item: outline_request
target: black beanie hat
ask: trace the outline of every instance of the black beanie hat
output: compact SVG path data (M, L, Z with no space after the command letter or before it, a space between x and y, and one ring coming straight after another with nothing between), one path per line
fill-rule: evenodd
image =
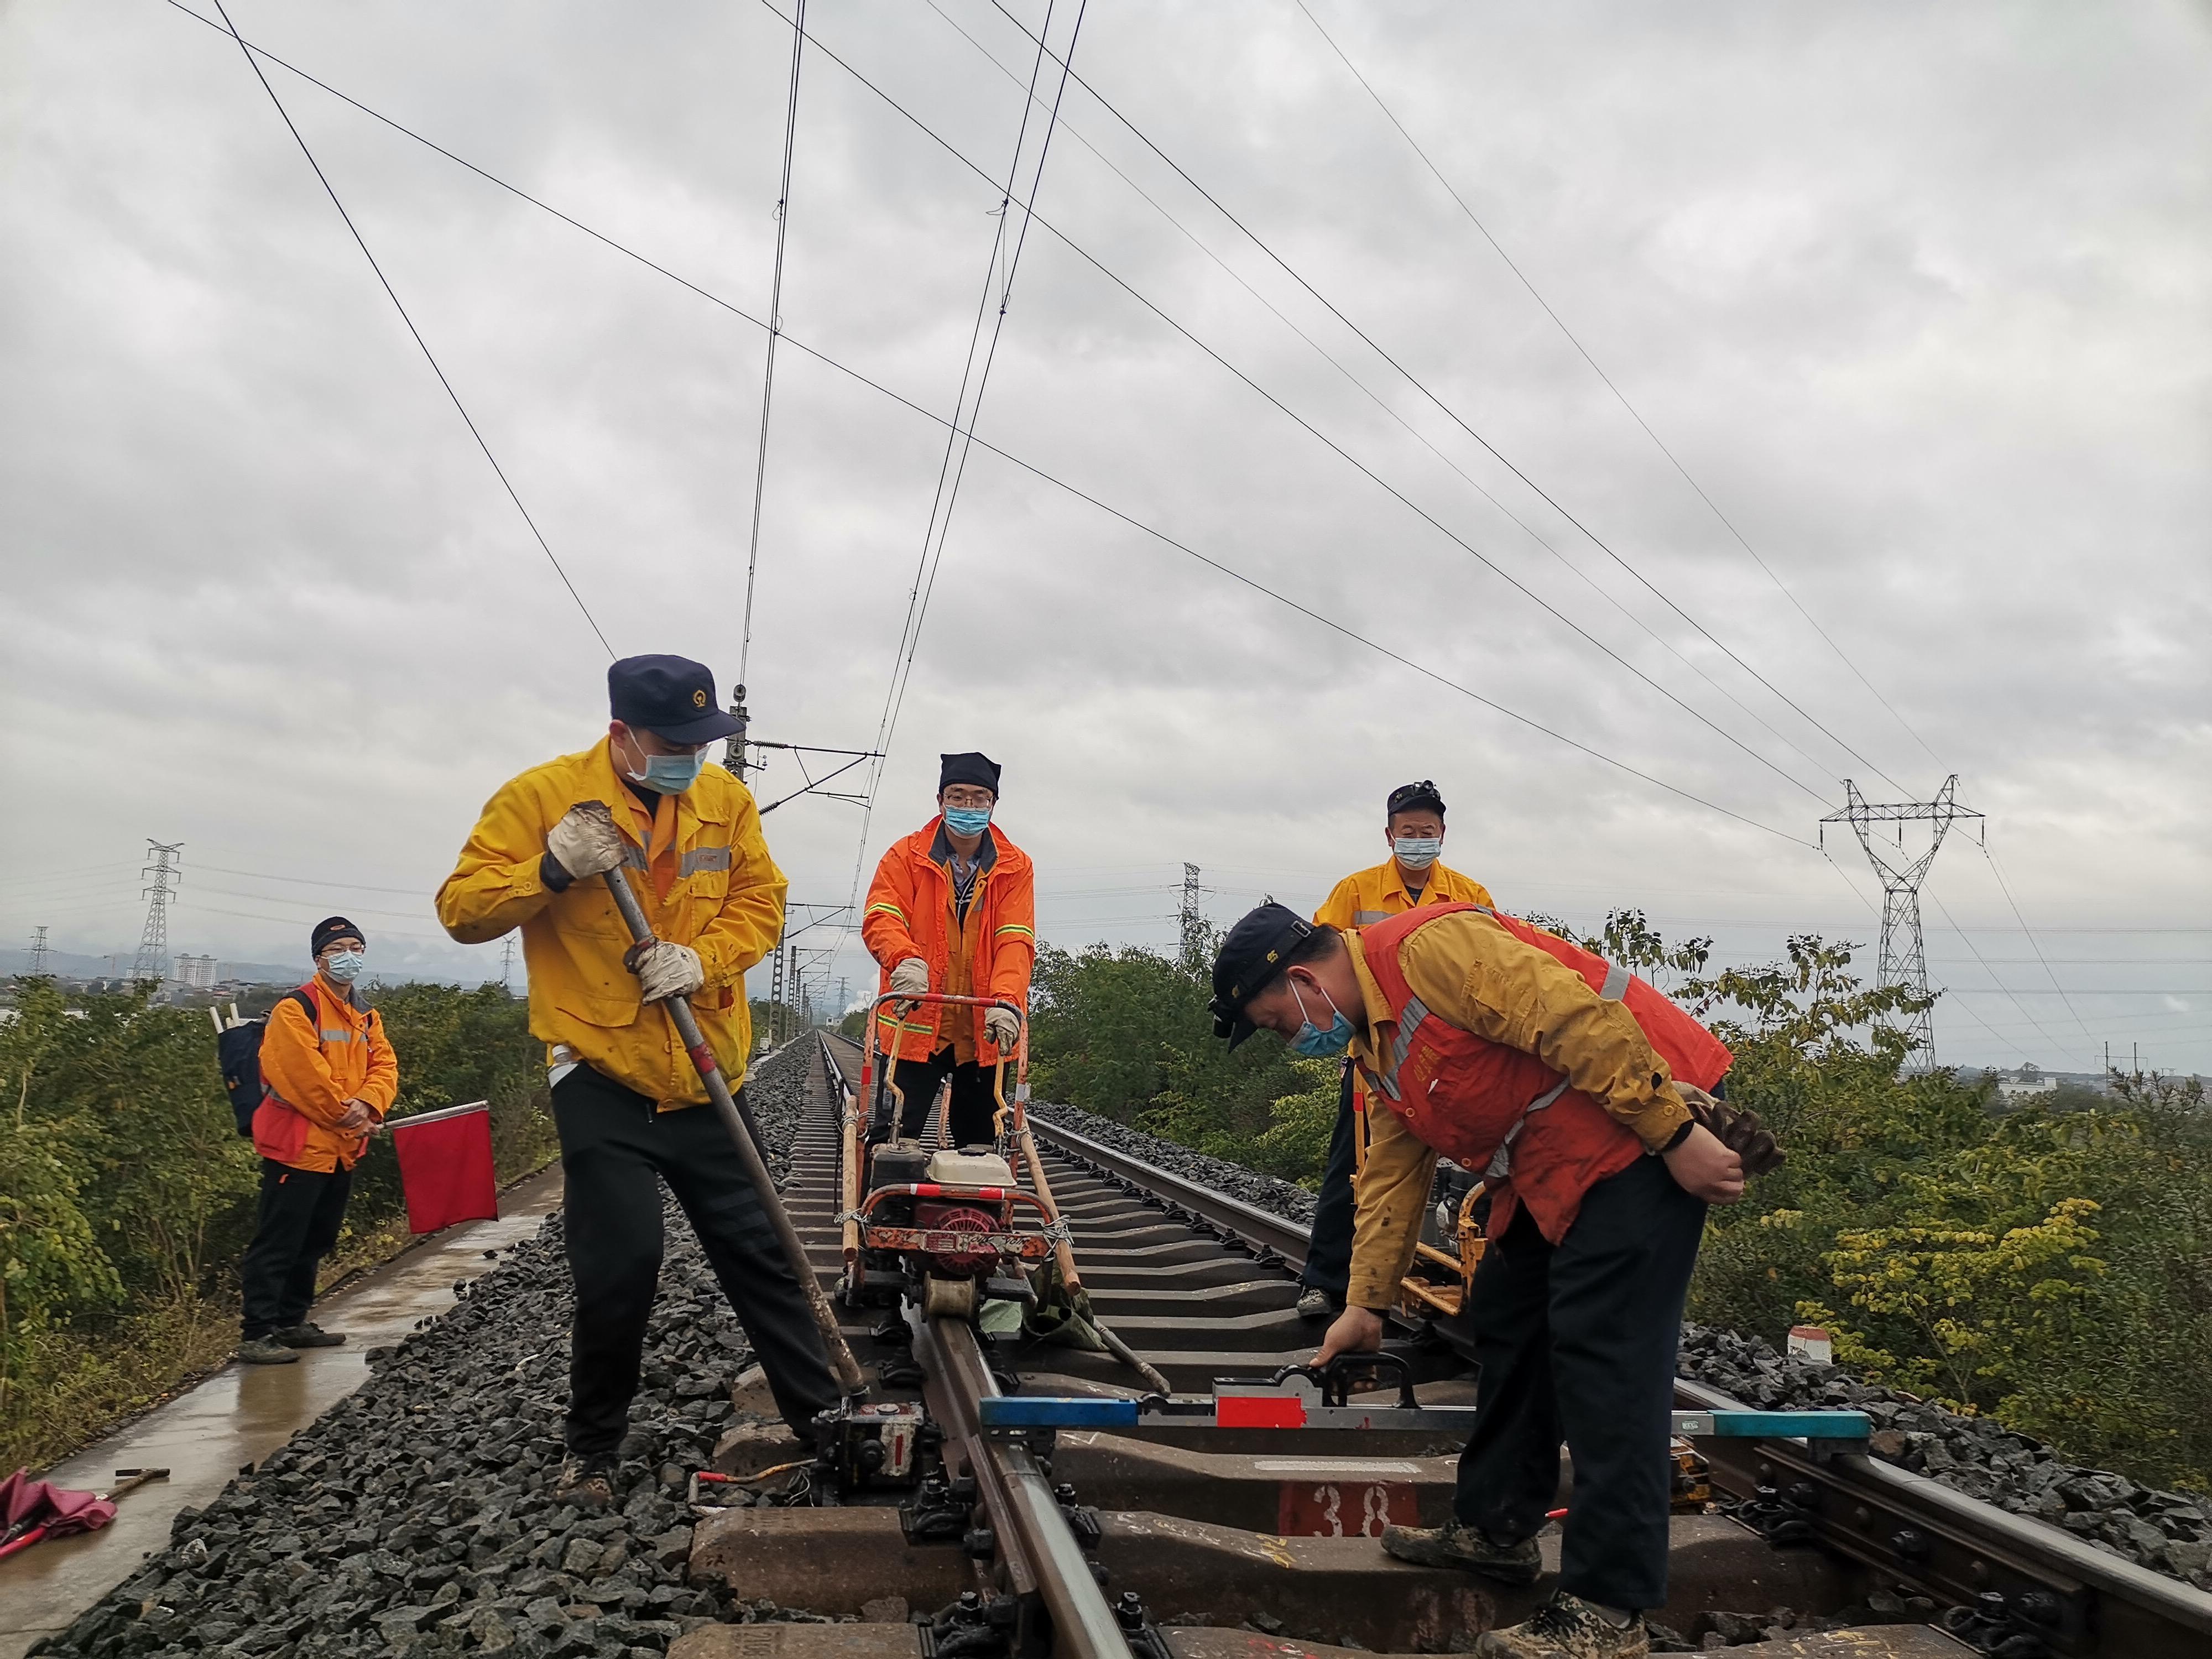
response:
M1000 792L1000 767L979 752L942 754L939 793L955 784L969 785L989 789L995 797Z
M331 916L317 924L311 935L311 955L319 958L331 940L349 937L365 941L365 935L362 929L343 916Z

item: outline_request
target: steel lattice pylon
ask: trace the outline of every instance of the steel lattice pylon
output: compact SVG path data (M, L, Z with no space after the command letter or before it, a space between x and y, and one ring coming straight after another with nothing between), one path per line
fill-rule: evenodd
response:
M1178 915L1181 958L1186 969L1201 974L1206 968L1208 936L1206 921L1199 905L1202 890L1199 884L1200 866L1186 861Z
M133 981L161 981L167 976L169 960L167 932L167 903L172 893L170 880L182 876L179 863L182 844L162 844L149 841L149 861L141 872L153 883L144 891L149 904L132 969Z
M1920 885L1953 823L1984 817L1956 805L1957 774L1948 777L1932 802L1868 803L1850 780L1845 780L1846 808L1821 820L1821 823L1849 823L1881 881L1884 892L1877 974L1880 987L1902 986L1924 1004L1928 995L1927 969L1919 898ZM1901 1016L1909 1050L1933 1060L1932 1011L1925 1006ZM1904 823L1929 823L1931 830L1925 849L1909 858L1905 854ZM1871 829L1876 823L1896 823L1896 853L1880 848Z

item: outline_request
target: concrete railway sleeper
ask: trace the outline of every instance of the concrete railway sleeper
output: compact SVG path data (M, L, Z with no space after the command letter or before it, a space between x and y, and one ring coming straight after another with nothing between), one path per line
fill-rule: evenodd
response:
M1391 1559L1375 1540L1388 1523L1435 1524L1449 1512L1470 1386L1463 1334L1444 1317L1402 1319L1389 1346L1404 1366L1380 1392L1278 1374L1306 1360L1316 1334L1294 1311L1304 1225L1127 1150L1042 1115L1003 1182L1046 1194L1060 1279L1010 1270L998 1239L1040 1226L986 1194L995 1181L908 1178L901 1200L987 1212L977 1224L915 1214L914 1256L964 1262L974 1293L947 1299L880 1255L855 1279L846 1249L856 1202L844 1179L852 1045L809 1039L757 1068L750 1087L793 1227L825 1285L869 1392L823 1422L811 1460L775 1424L757 1372L721 1385L747 1352L693 1247L673 1237L616 1514L592 1519L550 1504L567 1291L558 1272L558 1224L380 1363L368 1384L179 1526L173 1543L46 1647L87 1659L215 1649L274 1659L507 1651L524 1659L1310 1659L1468 1650L1483 1631L1521 1620L1549 1594ZM2212 1597L1874 1459L1805 1439L1711 1437L1680 1466L1668 1604L1654 1613L1655 1635L1782 1659L1923 1659L1979 1651L2019 1659L2212 1655ZM1742 1407L1686 1382L1677 1402L1699 1432ZM1172 1389L1172 1401L1091 1334L1101 1319Z
M935 1429L935 1467L898 1490L850 1489L824 1508L753 1506L705 1516L696 1535L693 1577L720 1578L737 1594L847 1617L900 1607L945 1611L906 1632L848 1624L775 1632L702 1628L677 1644L684 1659L734 1651L909 1653L1237 1656L1466 1650L1483 1629L1518 1621L1547 1595L1391 1560L1373 1540L1390 1522L1434 1523L1448 1513L1469 1385L1466 1334L1444 1316L1401 1318L1391 1345L1418 1409L1391 1419L1396 1392L1361 1394L1379 1427L1275 1426L1206 1403L1221 1378L1266 1379L1305 1361L1316 1334L1293 1310L1305 1226L1042 1116L1028 1124L1091 1310L1173 1385L1176 1405L1164 1406L1114 1354L1049 1342L983 1298L981 1321L847 1306L848 1337L877 1374L876 1408L916 1398ZM1721 1502L1674 1517L1671 1597L1654 1624L1689 1648L1723 1640L1747 1653L1815 1655L2212 1655L2212 1598L1864 1455L1798 1437L1729 1438L1741 1403L1684 1382L1677 1420L1700 1433L1693 1469ZM825 1038L823 1107L794 1146L790 1205L825 1282L849 1265L839 1139L862 1067L854 1045Z

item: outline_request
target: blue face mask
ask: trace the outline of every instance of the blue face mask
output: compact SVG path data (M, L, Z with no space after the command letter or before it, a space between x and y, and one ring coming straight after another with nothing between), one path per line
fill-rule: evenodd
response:
M649 790L664 794L681 794L689 789L699 776L707 761L705 750L685 755L645 755L643 772L630 771L625 763L623 769L629 780Z
M1340 1057L1346 1051L1356 1032L1352 1021L1330 1001L1333 1016L1332 1026L1324 1030L1313 1024L1295 982L1291 983L1304 1020L1299 1032L1290 1041L1292 1049L1304 1057L1322 1060Z
M1442 837L1400 837L1393 839L1394 851L1398 862L1407 869L1424 869L1435 863L1440 855Z
M993 810L988 807L980 809L966 808L947 808L943 811L944 823L950 833L965 837L979 835L989 825Z
M365 954L359 951L339 951L324 959L321 970L326 976L337 983L349 984L361 974L365 965Z

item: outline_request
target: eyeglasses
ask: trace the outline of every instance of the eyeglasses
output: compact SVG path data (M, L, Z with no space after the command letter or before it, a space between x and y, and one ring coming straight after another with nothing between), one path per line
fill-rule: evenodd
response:
M943 791L940 799L943 805L963 809L980 809L993 806L995 799L992 793L980 787L954 786Z

